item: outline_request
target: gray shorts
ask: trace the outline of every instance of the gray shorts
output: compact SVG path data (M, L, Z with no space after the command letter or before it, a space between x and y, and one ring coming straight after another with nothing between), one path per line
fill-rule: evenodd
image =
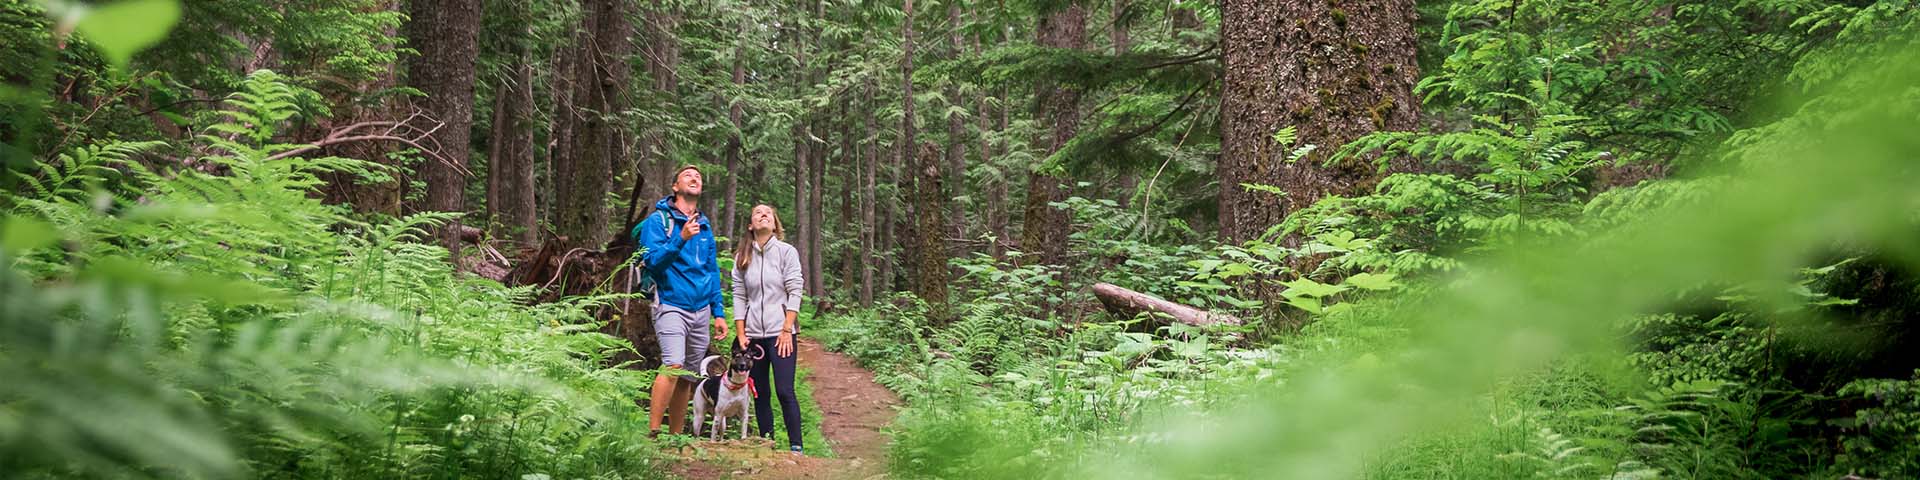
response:
M712 320L711 307L703 308L697 311L690 311L662 303L656 305L653 312L653 324L660 348L663 365L679 365L684 369L692 370L699 368L699 362L705 357L711 336L710 327Z

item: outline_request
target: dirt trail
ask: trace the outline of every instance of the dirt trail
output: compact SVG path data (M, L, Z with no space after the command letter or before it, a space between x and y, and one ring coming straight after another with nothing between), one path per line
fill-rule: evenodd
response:
M674 467L674 472L682 477L698 480L733 478L776 479L856 479L885 478L885 456L888 439L880 430L892 421L899 399L890 391L874 382L872 373L857 366L851 358L825 350L815 341L801 337L799 366L810 371L808 379L823 416L822 432L827 439L836 458L803 457L772 449L772 444L762 440L736 440L717 443L703 442L686 452L686 461Z

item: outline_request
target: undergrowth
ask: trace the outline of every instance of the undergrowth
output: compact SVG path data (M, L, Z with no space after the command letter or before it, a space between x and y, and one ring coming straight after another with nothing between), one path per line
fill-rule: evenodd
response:
M396 219L362 219L313 198L322 171L382 177L380 166L359 160L285 155L291 146L262 143L298 113L291 100L301 92L267 70L249 75L245 90L228 99L228 111L192 143L123 142L72 149L21 179L32 188L0 199L5 214L0 285L0 375L10 385L0 393L0 466L12 478L101 477L126 478L549 478L652 478L661 458L644 438L644 412L635 405L652 374L608 365L612 353L626 347L620 339L600 334L586 310L605 298L576 298L553 304L526 306L531 291L453 273L446 250L420 241L450 214L424 214ZM199 168L182 166L179 158L194 158Z

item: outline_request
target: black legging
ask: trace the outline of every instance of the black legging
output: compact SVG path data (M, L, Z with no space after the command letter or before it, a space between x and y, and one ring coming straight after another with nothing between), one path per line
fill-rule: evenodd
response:
M766 352L765 357L754 362L751 372L751 379L759 389L754 399L755 416L761 436L772 438L773 424L771 399L768 394L768 374L770 365L775 381L774 385L780 402L790 446L802 446L800 406L794 389L794 382L798 345L794 345L789 355L783 357L778 355L777 341L776 337L750 338L751 345L759 346Z

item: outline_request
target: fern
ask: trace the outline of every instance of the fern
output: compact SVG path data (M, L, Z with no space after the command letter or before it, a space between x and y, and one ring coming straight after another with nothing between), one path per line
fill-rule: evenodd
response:
M0 468L24 476L196 477L307 476L366 477L510 476L533 470L578 478L613 471L648 477L652 453L635 427L632 392L641 391L642 373L603 367L625 342L595 332L588 309L609 299L583 298L537 307L519 305L530 293L455 275L440 247L418 242L425 228L450 219L450 214L420 214L389 222L359 222L312 197L318 173L372 171L364 161L332 158L272 157L285 148L267 143L292 115L297 92L270 73L255 73L230 103L234 109L198 140L220 169L157 171L128 157L158 144L110 145L72 153L28 195L13 196L9 215L27 215L51 225L69 248L40 247L1 259L0 295L9 307L0 312L0 371L14 388L0 396Z

